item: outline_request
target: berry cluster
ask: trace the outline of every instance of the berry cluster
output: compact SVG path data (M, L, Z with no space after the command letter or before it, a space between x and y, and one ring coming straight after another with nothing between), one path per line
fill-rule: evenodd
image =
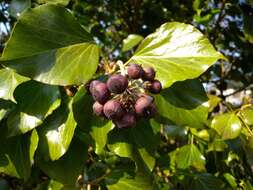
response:
M143 117L144 118L149 118L154 117L157 111L156 106L154 102L154 98L147 93L149 92L155 94L161 93L162 86L159 80L155 80L155 70L151 67L145 67L143 68L139 65L135 64L131 64L126 67L124 65L123 71L117 72L109 77L106 83L98 80L94 80L89 83L88 89L92 96L95 102L93 105L93 112L98 116L104 117L112 120L117 127L122 128L126 128L135 126L138 119Z

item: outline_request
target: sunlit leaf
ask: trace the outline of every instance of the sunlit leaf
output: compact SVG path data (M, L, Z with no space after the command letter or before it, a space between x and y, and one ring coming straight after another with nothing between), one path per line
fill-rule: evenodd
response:
M127 38L123 40L123 45L122 49L123 53L125 51L127 51L131 49L140 43L143 39L143 37L139 35L135 34L130 34Z
M212 122L211 127L215 129L221 137L223 140L232 139L233 139L239 136L242 128L240 119L233 113L224 113L226 114L218 115L212 120Z
M15 102L15 100L13 96L14 91L17 86L22 83L30 79L25 77L24 77L14 72L13 70L5 68L1 68L3 69L0 69L0 79L1 77L0 84L0 98L7 100L11 100Z
M51 84L62 85L79 84L87 82L95 72L97 68L99 56L99 49L94 43L90 34L84 30L82 26L78 23L69 11L63 7L52 4L45 4L32 9L30 9L21 15L13 30L11 37L7 43L1 58L3 64L8 67L12 68L22 75L27 76L41 82Z
M182 81L188 79L192 79L197 77L204 72L213 64L219 59L222 58L222 55L216 51L206 37L202 34L195 28L191 25L175 22L165 23L153 33L146 37L139 46L137 50L133 56L128 62L134 62L140 64L144 66L150 66L154 67L157 73L157 79L161 81L164 88L171 86L174 82L178 81Z

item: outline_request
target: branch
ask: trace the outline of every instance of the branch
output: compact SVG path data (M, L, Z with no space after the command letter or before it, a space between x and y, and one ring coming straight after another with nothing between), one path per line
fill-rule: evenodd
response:
M253 84L251 83L249 83L244 86L229 94L224 96L225 98L231 96L240 92L246 89Z

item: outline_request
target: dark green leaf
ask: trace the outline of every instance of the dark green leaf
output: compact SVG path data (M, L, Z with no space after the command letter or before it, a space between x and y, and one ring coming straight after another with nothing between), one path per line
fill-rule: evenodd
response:
M5 142L1 142L0 149L0 172L19 178L23 178L26 180L28 179L31 173L31 167L33 163L33 159L38 143L39 140L37 132L34 129L31 134L27 134L22 136L14 137L7 139L3 139L1 136L1 141Z
M59 90L57 86L52 86L44 84L34 81L30 81L23 83L16 88L14 92L14 96L17 103L17 107L16 111L12 113L8 119L9 136L17 135L18 134L25 133L41 124L45 117L52 113L60 104L60 94Z
M196 80L187 80L182 82L178 82L174 84L169 88L162 91L161 94L155 97L158 110L159 114L164 117L170 120L179 125L189 125L192 127L201 128L207 119L208 113L208 99L202 86L200 82Z
M81 174L84 167L85 160L87 159L87 148L88 148L85 144L80 141L76 139L73 139L68 151L65 155L58 160L56 161L46 161L41 157L38 161L39 166L42 170L44 172L51 178L61 183L67 188L67 187L71 188L75 187L75 184L78 177Z
M219 59L222 58L222 55L216 51L206 37L202 34L195 28L191 25L175 22L165 23L152 34L151 34L144 39L133 56L128 62L134 62L146 66L148 65L154 67L157 72L157 79L161 81L163 88L167 88L177 81L182 81L188 79L192 79L197 77L204 72L213 64Z
M122 157L126 157L130 158L136 162L137 166L139 165L139 167L144 163L149 170L152 171L154 167L155 163L155 160L154 155L158 140L158 137L154 132L151 126L156 124L151 122L145 121L139 121L138 125L136 127L129 129L123 130L115 128L114 130L109 133L108 140L109 140L108 144L108 148L113 152L118 155Z
M212 175L207 173L202 173L204 174L196 174L192 180L191 188L190 186L189 189L200 190L222 190L224 186L224 184L221 180L216 177Z
M75 19L70 12L62 7L51 4L47 4L30 9L21 15L4 50L2 57L3 63L8 67L12 68L22 75L28 76L33 79L44 83L61 85L80 84L88 81L96 71L99 57L99 49L94 43L90 34L85 31L82 27Z
M252 14L250 15L244 15L243 19L244 23L243 22L244 33L246 37L249 41L251 43L253 43L253 16Z

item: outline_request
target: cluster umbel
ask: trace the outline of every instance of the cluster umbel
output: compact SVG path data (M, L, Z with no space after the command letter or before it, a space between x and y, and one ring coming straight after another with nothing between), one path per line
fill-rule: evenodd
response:
M99 80L94 80L89 83L87 87L92 96L94 100L93 108L93 112L98 116L106 118L112 120L115 125L120 128L125 128L134 127L138 119L142 118L146 118L148 119L154 117L157 111L154 99L150 94L159 94L162 88L161 82L155 79L156 71L151 67L143 67L137 64L130 64L128 65L119 65L118 70L109 75L108 79L105 83Z

